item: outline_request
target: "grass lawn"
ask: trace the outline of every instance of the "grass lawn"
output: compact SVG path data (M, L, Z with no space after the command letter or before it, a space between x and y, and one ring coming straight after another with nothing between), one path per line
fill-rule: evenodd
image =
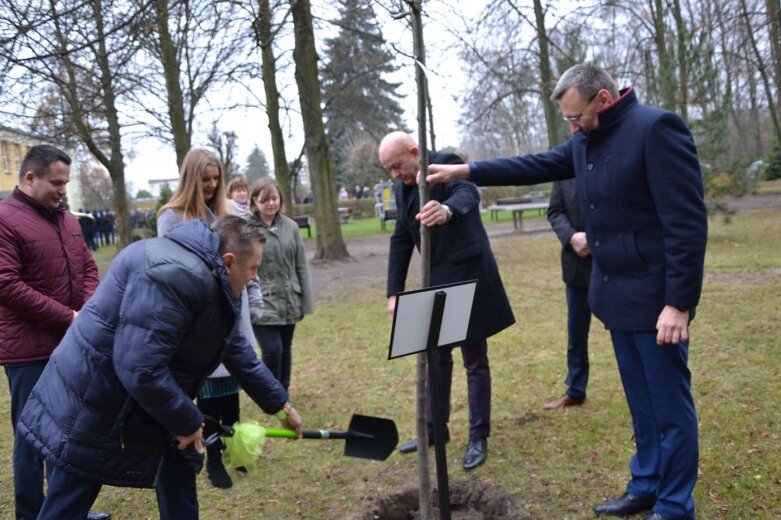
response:
M592 519L591 505L623 492L633 447L630 421L608 336L597 320L592 324L590 397L584 406L557 412L544 412L541 405L564 391L566 341L564 287L560 279L559 244L552 234L514 234L494 241L494 248L518 324L489 340L493 379L493 416L488 463L466 476L460 466L468 435L465 380L460 370L455 371L452 400L451 441L448 445L450 480L477 478L507 489L516 499L526 519ZM777 402L781 367L781 213L769 211L738 212L730 224L711 219L704 291L692 329L690 365L700 422L700 477L695 493L699 519L781 519L781 413ZM347 296L331 298L296 328L292 396L308 428L343 429L354 412L395 419L403 442L414 434L414 358L387 361L390 321L385 312L384 287L352 287ZM416 456L394 453L385 463L343 457L343 441L288 441L273 439L267 443L257 476L234 476L235 487L225 491L211 488L204 474L198 479L202 519L345 519L361 512L362 498L417 486ZM112 511L116 520L158 518L153 491L106 487L94 508ZM7 385L1 384L0 399L0 518L12 518L11 434ZM264 415L243 395L242 417L275 427L278 421Z

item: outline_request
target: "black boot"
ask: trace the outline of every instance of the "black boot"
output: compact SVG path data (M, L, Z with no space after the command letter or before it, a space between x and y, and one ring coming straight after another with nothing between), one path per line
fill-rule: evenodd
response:
M232 487L232 481L226 470L222 460L222 442L207 447L207 457L206 468L209 479L214 487L225 489Z
M404 454L416 452L418 448L417 438L414 438L404 444L399 448L399 452ZM428 445L433 447L434 443L434 437L433 432L430 427L428 430ZM449 442L449 430L446 425L445 432L445 443Z

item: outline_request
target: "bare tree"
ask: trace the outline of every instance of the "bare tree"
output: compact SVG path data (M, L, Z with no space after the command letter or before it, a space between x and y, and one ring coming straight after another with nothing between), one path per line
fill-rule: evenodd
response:
M768 104L767 108L772 122L777 142L781 145L781 125L777 113L776 104L774 100L770 77L765 60L762 55L754 32L752 29L752 19L747 8L746 0L739 0L740 10L742 16L748 29L747 34L751 50L754 56L757 69L763 85Z
M258 9L253 22L253 30L256 45L261 49L262 73L265 95L265 106L271 138L275 177L281 187L283 200L287 201L291 209L295 203L291 173L286 153L284 137L280 120L280 95L277 83L277 62L273 47L274 39L280 28L281 24L275 29L272 22L274 12L268 0L258 0Z
M316 258L324 260L340 260L349 257L342 235L336 204L336 180L322 118L321 93L318 75L317 59L312 21L311 8L309 0L290 0L290 4L295 28L295 41L294 58L296 65L295 77L298 87L305 137L305 145L309 166L314 198L315 214L317 225L317 247Z
M21 114L40 112L42 98L56 99L57 113L44 114L58 133L57 138L77 137L107 170L112 180L119 235L119 246L130 243L130 228L125 181L119 99L134 87L130 67L139 47L132 35L145 6L132 6L110 0L17 2L13 0L2 0L1 33L9 36L2 41L1 58L14 86L4 93Z
M240 173L240 168L236 160L238 135L233 131L220 131L215 120L212 125L211 129L207 136L210 147L215 151L223 166L223 182L228 183L233 176Z
M135 105L144 116L142 120L153 136L173 143L179 166L190 148L196 119L199 109L211 91L229 84L242 68L243 58L249 51L250 38L240 16L238 3L231 0L141 0L152 2L154 9L148 11L146 23L139 35L149 56L147 71L134 96ZM222 102L223 108L230 108L230 102Z

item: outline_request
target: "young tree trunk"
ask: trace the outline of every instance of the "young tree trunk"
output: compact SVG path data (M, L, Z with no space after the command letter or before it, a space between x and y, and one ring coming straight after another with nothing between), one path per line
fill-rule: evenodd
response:
M155 22L157 35L156 41L164 74L168 100L167 101L168 111L177 159L177 165L181 166L183 160L191 145L191 137L185 120L183 96L179 78L179 63L177 59L177 51L169 29L169 17L168 0L154 0L154 5L156 16Z
M340 222L336 202L336 180L322 118L321 93L318 76L317 59L312 23L310 0L289 0L293 17L295 34L295 45L293 54L295 63L295 77L298 88L305 136L305 143L313 191L315 216L317 227L317 250L315 258L323 260L341 260L349 257L341 232Z
M433 507L429 466L428 447L427 400L427 388L428 356L425 351L417 354L416 389L416 427L418 447L419 503L422 520L433 520ZM425 73L425 51L423 39L421 12L421 2L417 0L409 1L412 20L417 97L418 144L420 151L420 172L426 172L428 165L428 147L426 141L426 113L428 97L427 80ZM420 253L421 257L420 268L420 287L425 288L430 287L430 228L420 224ZM419 186L419 204L421 208L429 201L428 183L422 182Z
M426 104L428 116L428 122L430 142L430 150L437 150L436 143L436 138L434 125L433 112L433 108L430 93L426 88Z
M273 51L272 13L269 0L259 0L259 14L254 25L256 42L261 49L263 80L266 102L266 111L271 138L275 177L279 183L288 212L291 216L295 202L289 166L286 155L284 138L279 118L280 107L279 102L280 95L278 89L276 79L276 60Z

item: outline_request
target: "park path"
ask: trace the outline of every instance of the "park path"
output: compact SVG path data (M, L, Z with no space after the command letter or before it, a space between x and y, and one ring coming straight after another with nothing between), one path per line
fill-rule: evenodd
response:
M385 296L389 243L391 233L389 231L383 234L366 237L351 238L345 241L350 257L347 261L327 262L313 261L315 250L315 241L308 241L307 247L314 292L315 304L321 304L335 298L343 297L360 288L374 287ZM513 229L512 221L489 225L486 229L492 244L498 241L521 234L531 237L539 237L553 235L550 226L544 217L534 219L524 219L524 232L518 232ZM415 276L419 269L420 256L414 253L410 264L409 273Z
M375 287L384 295L386 286L387 262L390 234L390 230L383 234L367 237L351 238L345 241L351 259L341 262L314 262L315 240L309 241L306 245L310 262L315 304L324 303L331 299L343 297L360 288ZM486 227L490 240L492 244L520 235L531 238L551 237L552 231L549 224L545 218L526 219L524 221L524 232L514 231L511 221L492 224ZM737 211L766 210L781 211L781 192L753 194L738 198L732 196L723 200L728 207ZM413 254L409 271L414 277L419 269L419 254Z

